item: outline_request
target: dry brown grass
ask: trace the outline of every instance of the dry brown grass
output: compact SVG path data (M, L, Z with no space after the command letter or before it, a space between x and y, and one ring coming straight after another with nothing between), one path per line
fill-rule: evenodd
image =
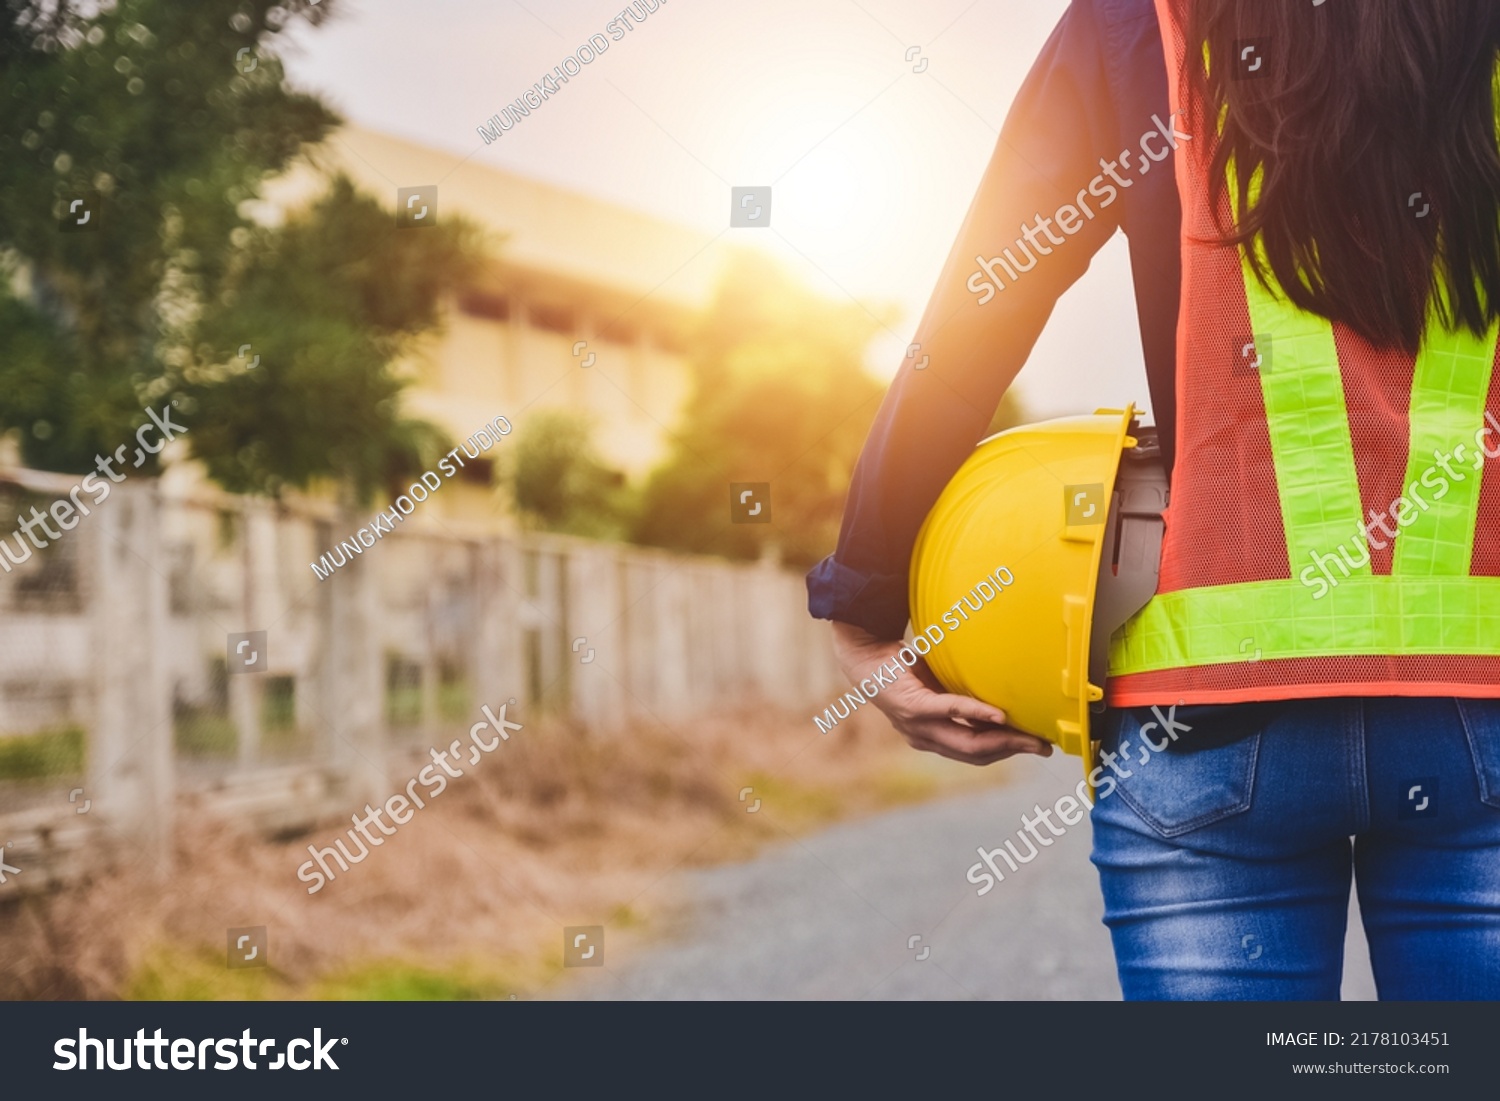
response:
M871 708L820 736L805 715L740 713L668 729L655 724L605 739L562 724L528 724L366 858L311 897L295 875L311 843L326 847L349 823L331 822L297 839L267 840L224 825L181 820L175 870L163 881L143 864L119 867L81 887L0 907L0 998L491 997L536 990L558 974L563 925L605 924L608 930L639 925L668 900L674 870L749 856L757 848L828 822L988 781L988 774L911 752ZM229 972L223 964L228 927L270 926L270 968ZM422 766L392 762L393 792Z

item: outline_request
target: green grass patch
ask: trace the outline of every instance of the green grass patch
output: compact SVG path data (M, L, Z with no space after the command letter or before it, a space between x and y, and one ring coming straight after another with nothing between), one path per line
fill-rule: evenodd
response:
M386 713L388 723L394 727L418 727L422 721L422 691L420 685L402 684L388 687L386 693ZM467 684L461 681L441 683L438 688L437 699L438 718L445 722L458 722L467 719L471 710L471 700Z
M382 959L352 964L299 989L272 967L229 970L224 952L201 946L193 950L161 945L146 953L121 989L124 1000L147 1001L298 1000L443 1001L502 1000L523 990L513 974L488 961L464 961L441 966L425 965L397 959Z
M873 779L872 793L881 807L895 807L915 804L931 799L938 793L940 786L938 777L926 772L918 772L909 767L898 767L882 772Z
M750 775L741 785L755 789L745 797L749 806L758 798L763 801L766 807L773 810L779 822L801 829L837 820L844 811L844 801L835 789L798 784L785 778L757 772Z
M237 727L224 709L215 705L179 704L175 708L174 736L177 752L183 756L201 758L225 758L237 755L239 741ZM286 756L307 746L311 736L296 725L295 679L287 676L266 677L261 693L260 707L261 727L261 752L264 757Z
M226 965L227 949L222 948L216 952L205 947L189 950L175 947L159 946L148 953L137 965L123 985L121 996L124 1000L145 1001L281 1000L290 996L288 983L271 967L230 970Z
M646 916L633 908L628 904L620 904L612 910L606 923L611 929L642 928L646 923Z
M261 724L263 733L295 730L295 678L288 676L275 676L266 678L261 704Z
M414 685L405 685L387 689L386 698L386 722L393 727L408 727L420 725L422 717L422 698L420 686Z
M238 738L235 726L226 715L186 708L180 708L175 723L175 742L178 752L186 756L201 757L215 757L232 756L237 752Z
M0 737L0 780L32 781L83 774L85 762L85 733L80 727L68 727L34 734Z
M509 974L490 963L468 962L436 967L389 959L353 965L314 984L305 994L310 999L336 1001L457 1001L504 1000L521 989Z
M446 721L462 721L467 719L474 705L466 682L458 681L440 683L438 694L439 716Z

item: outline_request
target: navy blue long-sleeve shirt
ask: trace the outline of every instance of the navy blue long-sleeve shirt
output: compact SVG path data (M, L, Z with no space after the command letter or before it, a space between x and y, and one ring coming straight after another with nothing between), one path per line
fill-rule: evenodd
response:
M1024 364L1056 303L1118 228L1127 233L1148 382L1168 464L1173 449L1175 346L1180 287L1180 212L1171 149L1184 138L1168 104L1168 82L1160 29L1152 0L1073 0L1018 93L973 202L913 341L927 360L908 359L885 397L854 473L836 552L808 573L809 608L814 616L860 625L880 638L900 638L908 620L908 566L916 534L941 491L980 439L1005 391Z

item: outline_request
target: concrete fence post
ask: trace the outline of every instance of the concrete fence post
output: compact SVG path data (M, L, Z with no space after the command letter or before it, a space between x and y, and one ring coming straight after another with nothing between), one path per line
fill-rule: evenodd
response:
M469 680L472 691L471 709L476 711L486 703L493 709L510 699L525 700L521 663L517 609L521 597L514 587L518 584L517 557L514 544L498 539L489 539L477 543L471 550L471 576L473 580L474 631L468 650L470 663Z
M164 877L171 864L175 792L173 712L164 651L169 595L161 551L161 505L157 485L142 478L113 487L114 501L98 510L87 530L89 570L93 583L89 603L96 688L87 763L87 793L111 839L125 841L150 857L154 873Z
M320 659L320 690L323 755L355 801L387 797L385 683L379 617L381 612L377 580L379 560L356 555L318 587L324 603L322 621L327 626ZM346 514L341 520L342 530L355 530L359 521Z
M550 712L568 713L571 668L564 663L570 642L564 637L568 618L568 594L565 553L549 542L537 547L535 560L537 595L532 599L539 613L534 623L537 634L536 658L541 699L537 701Z
M274 598L277 539L276 518L268 503L258 498L246 497L240 500L241 600L240 631L248 632L266 629L266 609ZM259 675L233 675L228 678L228 698L230 715L237 734L238 763L241 768L253 767L260 761L261 753L264 678ZM276 655L280 649L273 647L270 654Z
M578 545L570 550L567 559L568 620L564 634L568 642L570 710L592 729L615 732L623 725L629 657L622 632L623 597L620 589L619 548L611 545Z
M692 700L688 579L684 573L686 562L679 558L658 557L653 564L653 590L650 598L654 606L653 625L655 634L648 652L657 655L659 662L656 679L659 694L656 709L660 719L675 720L687 717L692 711Z

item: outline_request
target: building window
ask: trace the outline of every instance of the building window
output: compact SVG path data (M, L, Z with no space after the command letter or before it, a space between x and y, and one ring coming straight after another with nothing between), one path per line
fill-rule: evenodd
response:
M627 346L634 346L639 338L639 330L635 327L623 322L613 322L601 329L600 334L601 339L610 342Z
M570 335L575 329L575 319L572 311L564 307L529 304L528 309L530 322L533 327L546 331Z
M687 350L686 342L683 335L674 329L664 328L653 331L653 343L660 349L670 354L680 356L685 354Z
M487 488L494 484L494 462L489 459L466 459L465 464L459 472L459 481Z
M507 296L476 291L464 292L459 298L458 303L460 311L470 316L496 321L508 321L511 316L511 304Z

